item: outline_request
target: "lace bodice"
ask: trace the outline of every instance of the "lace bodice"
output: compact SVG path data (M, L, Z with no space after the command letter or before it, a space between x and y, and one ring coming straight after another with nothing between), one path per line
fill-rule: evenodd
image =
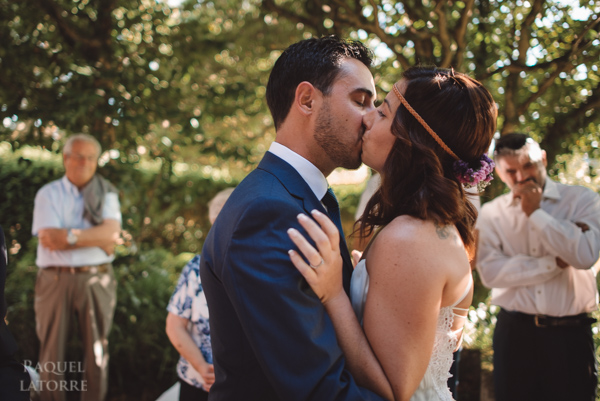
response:
M437 323L435 340L431 357L425 375L410 401L453 401L452 395L447 385L447 379L452 376L449 372L452 364L453 352L459 345L463 323L459 324L460 328L453 330L455 316L464 320L464 316L455 315L457 311L462 309L456 307L467 295L471 289L472 281L471 279L462 297L452 305L440 309ZM369 280L365 260L361 260L357 265L352 276L350 295L352 306L362 326L363 320L364 308L369 286Z

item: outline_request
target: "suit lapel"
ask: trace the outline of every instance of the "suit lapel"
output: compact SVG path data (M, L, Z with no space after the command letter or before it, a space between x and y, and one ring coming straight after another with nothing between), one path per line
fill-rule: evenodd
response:
M327 212L319 199L314 194L306 182L293 167L282 159L270 152L266 152L258 167L258 168L266 171L275 176L292 196L302 201L304 211L310 216L310 211L316 209L323 213L327 214ZM340 250L343 261L343 282L345 291L349 294L350 280L353 269L350 255L346 243L344 233L340 233Z

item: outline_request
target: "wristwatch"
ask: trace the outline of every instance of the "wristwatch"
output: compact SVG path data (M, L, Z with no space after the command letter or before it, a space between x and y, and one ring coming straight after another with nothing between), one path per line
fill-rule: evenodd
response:
M66 240L69 245L74 245L76 244L78 240L78 236L71 230L73 229L68 229L67 236Z

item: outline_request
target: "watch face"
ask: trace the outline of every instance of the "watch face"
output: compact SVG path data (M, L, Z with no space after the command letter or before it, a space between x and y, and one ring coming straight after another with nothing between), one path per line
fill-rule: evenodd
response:
M72 232L69 229L67 237L67 241L69 245L74 245L77 241L78 237Z

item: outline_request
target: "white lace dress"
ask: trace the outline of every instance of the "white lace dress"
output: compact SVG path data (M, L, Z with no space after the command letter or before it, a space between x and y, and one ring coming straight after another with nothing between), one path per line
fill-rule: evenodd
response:
M456 307L467 295L471 289L472 281L471 279L462 297L452 305L441 308L438 319L435 340L432 355L425 374L416 391L410 401L453 401L452 395L447 385L447 379L452 376L449 372L453 359L453 352L457 347L461 339L462 323L457 330L452 330L455 317L465 318L455 312L466 310ZM365 260L361 260L357 265L352 276L350 294L352 305L361 325L363 321L364 308L369 286L369 277L367 272Z

